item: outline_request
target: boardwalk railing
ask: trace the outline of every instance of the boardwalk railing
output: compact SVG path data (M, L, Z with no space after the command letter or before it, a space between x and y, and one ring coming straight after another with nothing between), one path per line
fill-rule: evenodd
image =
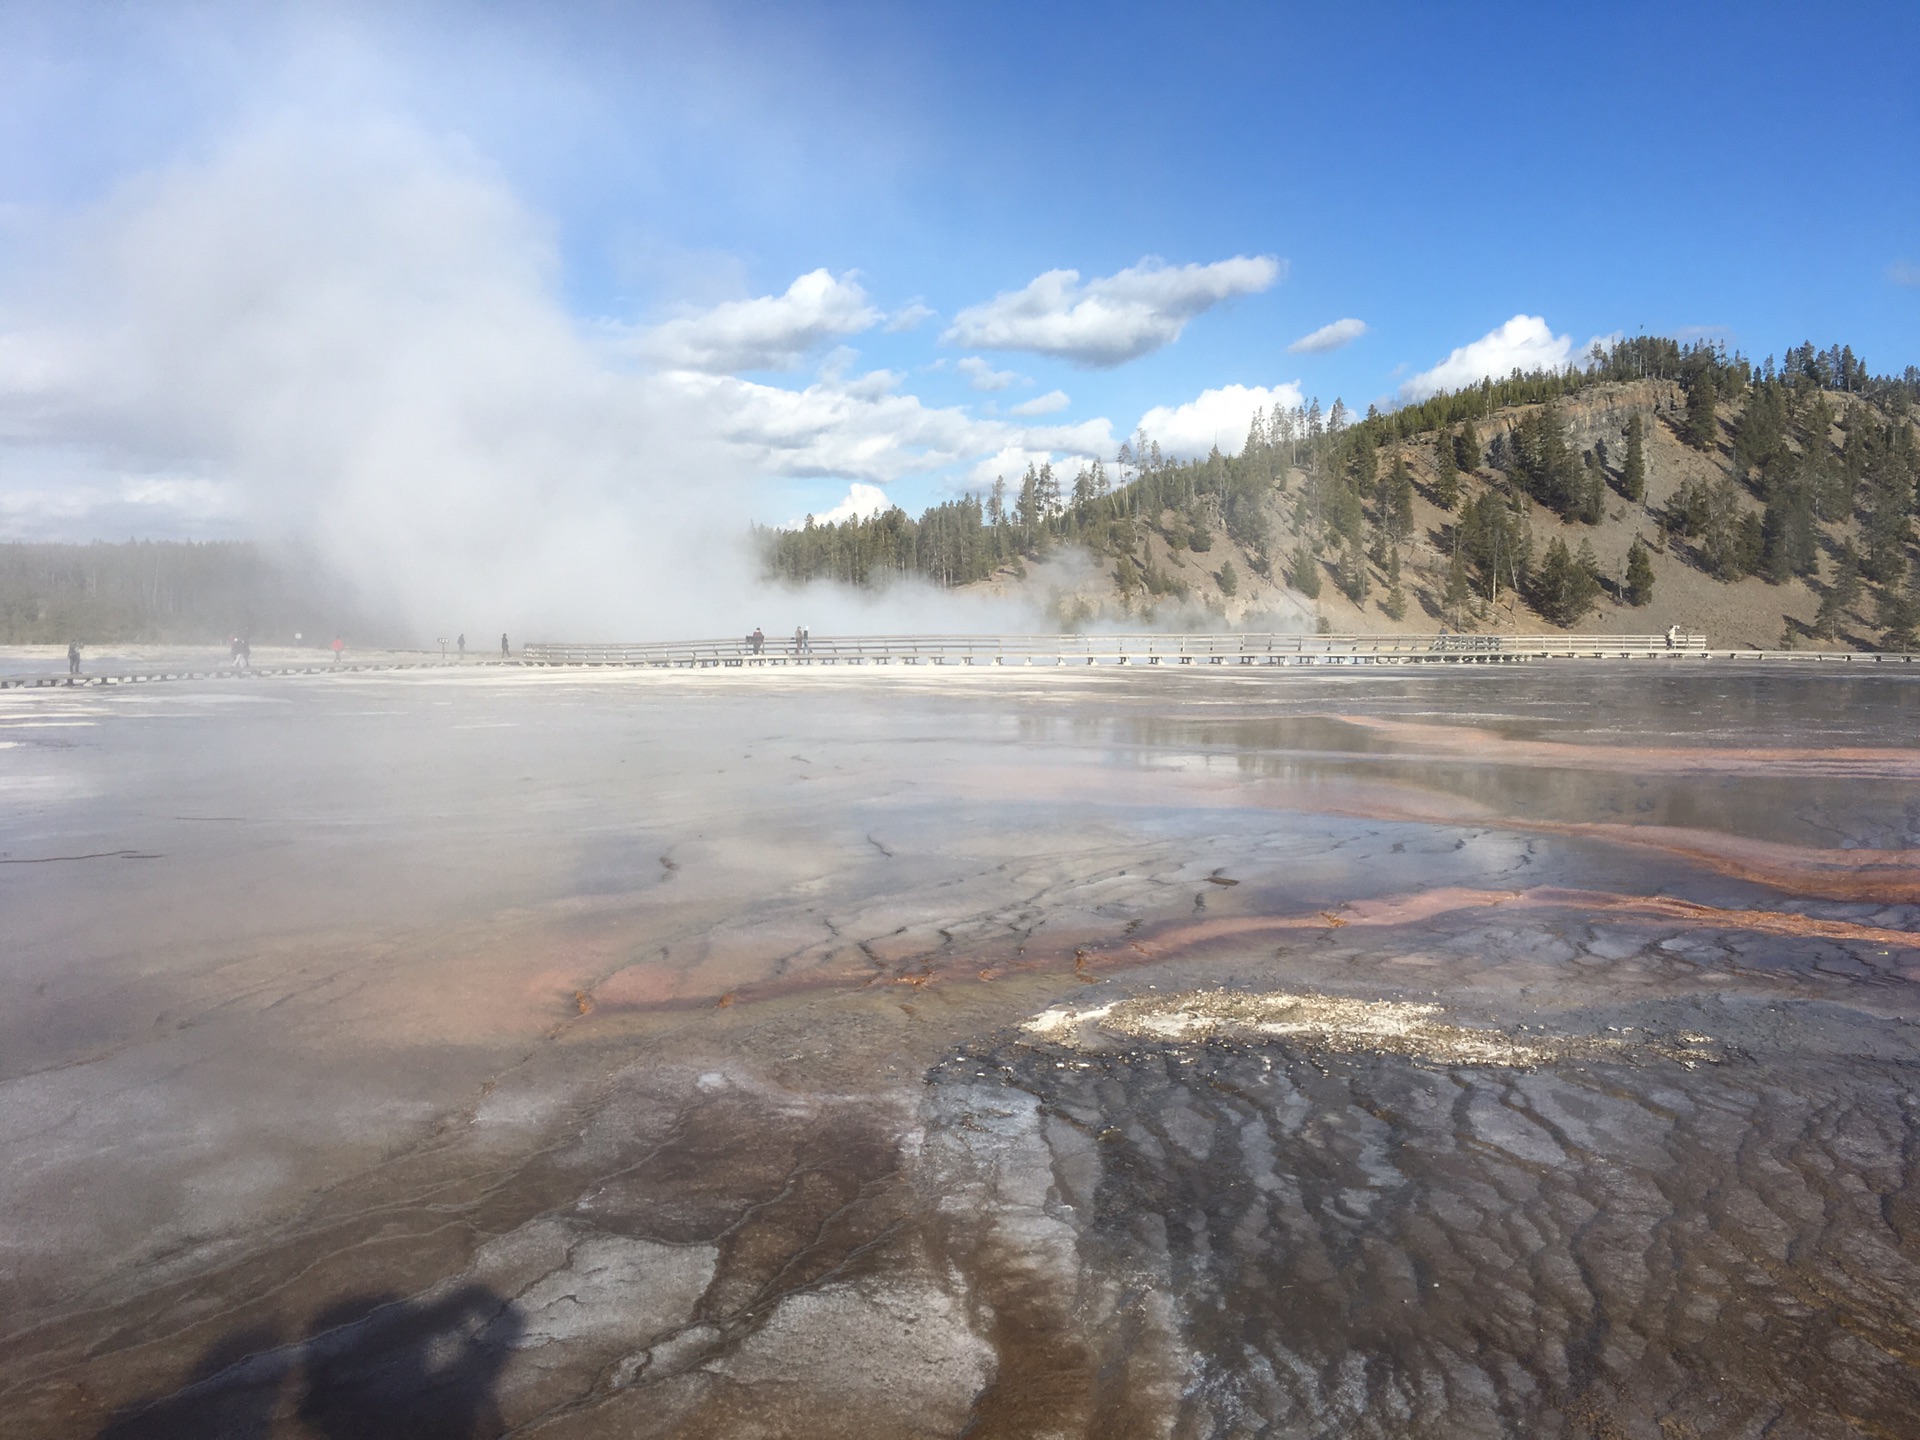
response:
M744 639L608 644L544 642L524 646L522 663L553 665L685 667L847 664L1053 665L1065 664L1306 664L1518 661L1551 658L1628 658L1706 654L1706 638L1697 635L1611 636L1202 634L1142 634L833 636L797 641L791 636L769 637L759 644Z

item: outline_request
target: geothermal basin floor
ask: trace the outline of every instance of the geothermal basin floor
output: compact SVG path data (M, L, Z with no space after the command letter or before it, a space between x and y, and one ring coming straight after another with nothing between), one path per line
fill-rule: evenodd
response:
M0 1427L8 1436L1649 1436L1905 1436L1920 1433L1920 1076L1916 1060L1920 677L1728 667L1699 674L1582 662L1437 673L417 671L0 694Z

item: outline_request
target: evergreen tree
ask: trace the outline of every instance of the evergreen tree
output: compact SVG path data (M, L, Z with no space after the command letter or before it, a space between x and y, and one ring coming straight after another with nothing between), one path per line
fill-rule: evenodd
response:
M1307 598L1316 599L1321 592L1321 577L1319 565L1308 544L1303 539L1296 547L1291 560L1290 571L1290 582L1293 588Z
M1622 487L1627 499L1636 504L1644 502L1646 491L1646 474L1643 419L1636 413L1629 420L1626 434L1627 448L1622 475Z
M1629 605L1639 607L1648 604L1652 599L1655 580L1647 547L1636 537L1629 549L1625 578L1625 597Z
M1563 539L1556 536L1550 543L1535 582L1534 603L1542 616L1557 626L1567 626L1575 623L1588 612L1599 592L1599 584L1593 570L1591 547L1584 541L1579 556L1570 553Z
M1695 371L1687 393L1686 433L1689 443L1699 450L1711 451L1718 439L1717 414L1717 392L1711 373L1703 366Z
M1414 491L1411 476L1403 456L1396 453L1382 499L1384 529L1396 545L1405 541L1412 535L1414 523Z
M1590 451L1586 455L1579 496L1578 517L1584 524L1597 525L1604 519L1606 486L1604 469L1594 452Z
M1460 433L1455 440L1456 467L1462 472L1470 474L1478 472L1483 462L1483 451L1473 419L1469 417L1464 422Z
M1537 410L1522 417L1510 435L1513 474L1529 494L1567 519L1579 518L1584 508L1581 480L1556 406L1550 399Z
M1830 641L1837 638L1840 626L1849 610L1859 599L1861 586L1858 559L1851 540L1842 543L1836 558L1834 576L1823 595L1814 625L1815 634Z
M1238 575L1230 559L1226 560L1215 577L1223 596L1232 597L1237 593Z
M1795 487L1782 486L1774 498L1768 501L1761 522L1761 552L1758 571L1772 584L1785 583L1797 575L1811 573L1817 569L1817 552L1813 518L1804 493Z
M1349 539L1343 546L1338 564L1338 579L1341 590L1357 605L1363 605L1370 592L1370 578L1366 556L1360 542Z
M1436 480L1434 490L1436 503L1445 511L1451 512L1458 504L1460 493L1459 473L1456 452L1456 437L1444 429L1439 432L1435 447Z
M1407 609L1407 599L1402 583L1400 557L1397 547L1390 552L1387 567L1388 592L1382 603L1383 613L1396 622L1404 619Z
M1456 628L1464 625L1467 607L1471 600L1472 594L1465 558L1457 544L1450 559L1447 581L1443 597L1443 608Z
M1920 620L1920 609L1905 586L1888 584L1880 587L1877 598L1877 623L1883 630L1879 646L1885 651L1906 652L1916 649L1915 623Z
M1371 500L1375 493L1378 476L1378 454L1373 441L1371 428L1362 426L1354 430L1354 444L1349 466L1354 491L1363 500Z

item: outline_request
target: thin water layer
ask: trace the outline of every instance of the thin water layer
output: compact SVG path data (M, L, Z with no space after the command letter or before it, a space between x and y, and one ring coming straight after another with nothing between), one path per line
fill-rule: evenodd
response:
M1907 1435L1920 1408L1914 977L1917 686L1900 679L1578 665L1471 675L409 675L0 696L0 907L0 1398L11 1434L57 1436Z

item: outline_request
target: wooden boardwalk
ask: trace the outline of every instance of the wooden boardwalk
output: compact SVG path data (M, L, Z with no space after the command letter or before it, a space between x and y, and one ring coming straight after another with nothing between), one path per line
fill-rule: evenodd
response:
M403 671L471 669L487 665L497 667L521 662L486 659L460 661L424 658L416 661L326 662L292 665L233 666L229 664L190 666L173 665L147 670L124 670L36 675L0 676L0 689L26 689L96 687L193 680L243 680L269 677L368 674Z
M813 638L797 651L791 638L769 639L759 649L740 639L615 644L542 642L527 645L510 658L392 660L247 667L220 664L90 673L0 676L0 690L90 688L163 682L361 675L421 671L471 672L485 670L564 667L639 669L752 669L802 666L964 666L1003 667L1119 666L1296 667L1513 664L1582 660L1687 663L1763 662L1821 669L1914 664L1920 653L1890 652L1715 650L1700 636L1607 636L1180 634L838 636Z
M936 665L981 666L1141 665L1296 666L1396 664L1500 664L1552 659L1690 659L1775 652L1713 652L1700 636L1608 636L1193 634L1140 633L1036 635L903 635L818 637L797 646L792 637L769 638L759 646L740 639L611 644L547 642L523 647L524 663L563 666L682 668L847 665ZM1810 659L1812 652L1777 652Z

